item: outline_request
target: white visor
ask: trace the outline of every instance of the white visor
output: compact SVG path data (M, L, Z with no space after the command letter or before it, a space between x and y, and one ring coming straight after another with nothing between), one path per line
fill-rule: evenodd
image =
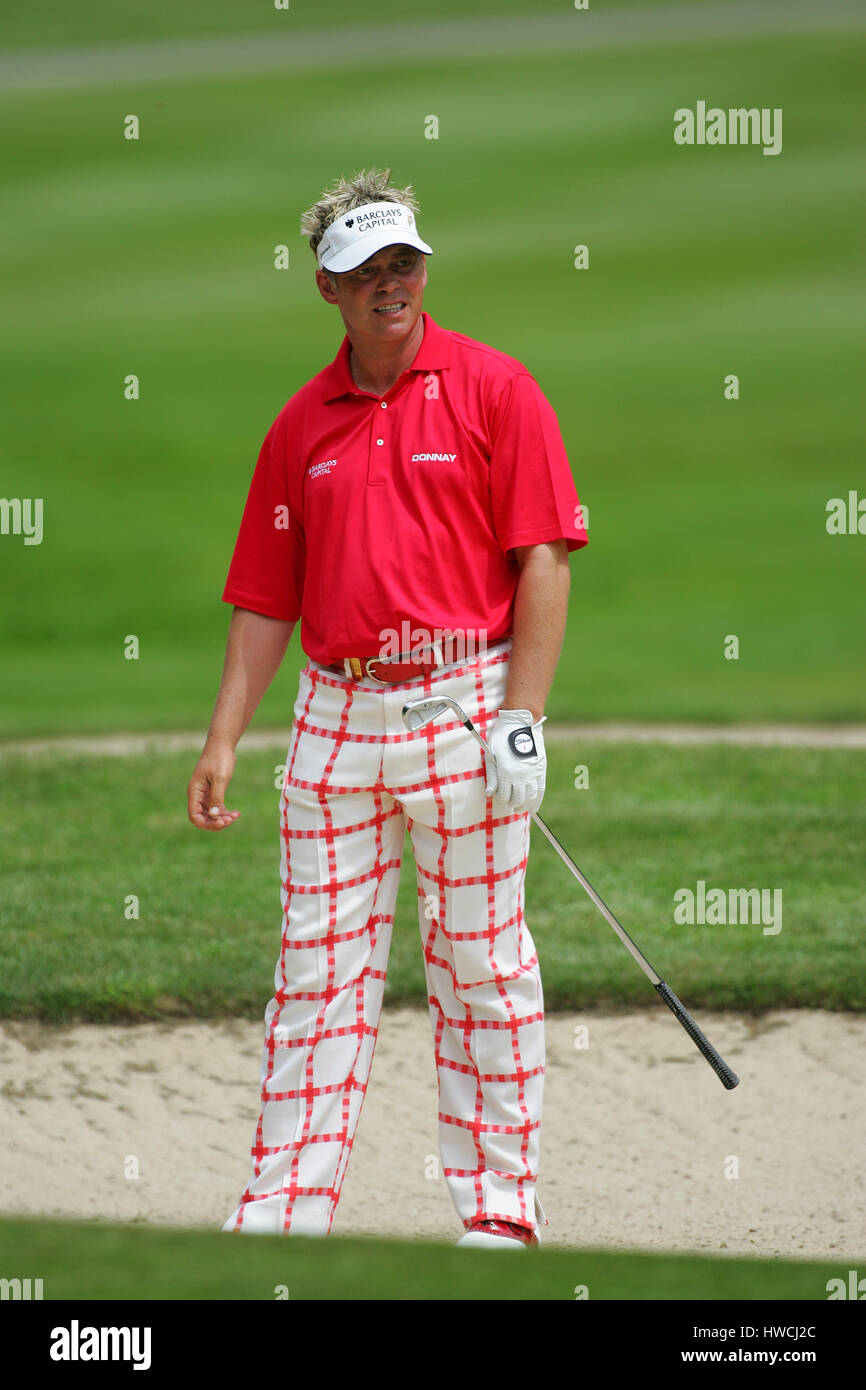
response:
M390 202L368 204L350 211L328 226L317 248L317 257L320 268L338 273L354 269L384 247L396 244L405 244L425 253L432 254L432 248L419 238L416 228L414 213L406 205Z

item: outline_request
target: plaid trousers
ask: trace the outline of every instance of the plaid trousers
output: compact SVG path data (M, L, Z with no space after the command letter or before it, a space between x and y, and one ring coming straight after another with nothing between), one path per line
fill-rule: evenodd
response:
M439 1092L439 1145L443 1175L463 1226L478 1218L499 1218L536 1228L536 1184L545 1057L542 984L535 947L524 919L524 880L529 844L529 816L486 794L482 749L450 713L419 731L407 732L400 713L406 700L440 692L458 701L485 737L504 698L511 643L506 642L462 663L397 686L350 681L311 661L301 674L280 804L282 936L261 1061L261 1110L251 1151L252 1176L223 1231L317 1234L330 1233L369 1077L381 1011L405 831L408 827L416 863L419 917Z

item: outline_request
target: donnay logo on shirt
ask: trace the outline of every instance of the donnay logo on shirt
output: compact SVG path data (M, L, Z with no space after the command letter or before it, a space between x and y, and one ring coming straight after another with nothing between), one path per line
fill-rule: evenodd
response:
M457 453L433 452L426 452L424 453L417 453L412 455L412 462L452 462L457 460Z

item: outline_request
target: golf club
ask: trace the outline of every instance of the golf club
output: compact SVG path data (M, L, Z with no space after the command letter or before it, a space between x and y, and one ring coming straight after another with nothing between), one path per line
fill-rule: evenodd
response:
M739 1079L712 1045L676 995L654 969L540 816L533 811L531 817L632 955L661 998L668 1006L718 1076L725 1088L731 1090L739 1084ZM402 717L408 730L416 731L449 712L454 714L486 753L490 754L489 746L456 700L440 696L409 701L403 706Z

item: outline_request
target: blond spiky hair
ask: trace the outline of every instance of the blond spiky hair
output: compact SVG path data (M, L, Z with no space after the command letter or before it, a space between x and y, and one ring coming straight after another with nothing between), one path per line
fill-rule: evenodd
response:
M334 221L349 211L370 203L391 202L404 204L417 214L419 206L411 184L401 188L390 187L391 169L382 170L372 169L359 171L349 181L341 176L302 217L300 227L301 234L308 237L310 246L315 254L327 227Z

